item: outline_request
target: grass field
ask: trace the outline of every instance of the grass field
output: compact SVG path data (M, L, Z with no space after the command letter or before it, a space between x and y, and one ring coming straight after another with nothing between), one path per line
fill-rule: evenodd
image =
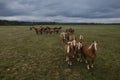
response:
M64 43L60 40L59 35L60 34L45 35L47 34L40 35L36 35L34 31L30 31L28 26L0 26L0 80L119 80L120 78L120 25L78 25L74 26L62 25L62 30L63 32L66 28L71 27L75 29L75 33L78 37L81 33L84 37L84 43L89 44L94 40L96 40L99 42L96 60L95 61L95 65L94 69L88 71L84 63L81 63L75 62L71 68L72 69L68 69L68 67L65 61L65 54L63 49ZM53 25L56 26L60 26L58 25Z

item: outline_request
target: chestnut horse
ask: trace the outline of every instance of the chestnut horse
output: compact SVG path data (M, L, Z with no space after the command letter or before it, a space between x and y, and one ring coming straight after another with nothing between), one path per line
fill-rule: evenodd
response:
M41 33L42 35L42 32L43 28L39 28L33 27L31 28L34 29L36 33L37 34Z
M70 33L69 32L65 33L67 32L62 32L61 34L60 32L60 37L63 42L71 40L70 39Z
M67 33L63 32L61 34L60 32L60 37L63 42L66 40L66 34Z
M81 49L82 53L84 57L87 62L86 61L87 65L87 69L93 68L94 61L96 56L97 46L97 42L96 41L92 41L94 42L90 45L83 45Z
M71 66L72 64L72 60L71 60L74 55L73 43L70 41L68 42L67 43L64 47L66 58L66 62L69 63L67 64Z
M76 45L76 50L75 48L77 59L78 63L79 61L82 62L82 52L81 54L82 43L80 42L79 41Z
M74 33L74 29L70 28L65 30L67 31L65 32L69 32L73 34Z

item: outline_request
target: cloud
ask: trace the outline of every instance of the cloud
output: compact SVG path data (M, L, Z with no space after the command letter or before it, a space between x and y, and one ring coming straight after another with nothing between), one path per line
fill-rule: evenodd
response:
M32 21L48 21L69 22L80 22L84 21L89 22L93 21L94 22L104 22L102 21L109 22L120 22L119 17L120 19L120 4L119 6L120 0L3 0L1 1L0 2L0 10L1 8L0 15L0 19L15 20Z

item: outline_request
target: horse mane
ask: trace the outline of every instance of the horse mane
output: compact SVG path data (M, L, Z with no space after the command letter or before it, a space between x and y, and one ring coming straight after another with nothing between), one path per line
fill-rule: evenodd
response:
M89 49L93 48L94 45L94 49L96 46L95 45L96 41L92 41L94 42L87 48ZM96 51L97 49L98 48L95 49Z
M90 49L91 49L93 45L93 43L87 48Z

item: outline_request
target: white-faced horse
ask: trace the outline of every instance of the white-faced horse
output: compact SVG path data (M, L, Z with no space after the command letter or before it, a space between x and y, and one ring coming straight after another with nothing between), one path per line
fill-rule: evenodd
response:
M81 54L82 43L80 42L79 41L76 45L76 49L77 61L80 62L78 61L82 62L82 52Z
M68 42L67 43L64 47L66 58L66 62L67 60L68 65L72 65L72 60L71 59L73 58L74 54L73 42L70 41Z

